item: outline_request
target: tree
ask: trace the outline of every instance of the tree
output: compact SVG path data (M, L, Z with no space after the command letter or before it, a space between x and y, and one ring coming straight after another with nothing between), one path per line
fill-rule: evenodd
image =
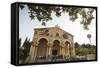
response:
M75 42L74 46L75 44L75 48L78 48L80 46L78 42Z
M27 39L27 36L23 44L19 49L19 60L21 60L23 64L24 62L25 64L25 61L29 55L29 53L31 45L30 39Z
M91 48L92 46L93 45L87 44L86 43L86 48Z
M86 46L84 42L81 46L81 47L85 48Z
M79 14L81 18L80 24L82 24L84 29L88 30L88 28L89 30L88 25L90 25L92 20L93 18L94 20L93 13L95 9L96 8L86 8L72 7L57 6L43 5L38 5L34 4L36 5L28 4L27 4L29 11L29 15L31 19L32 20L36 19L41 22L42 22L42 25L47 25L44 23L50 20L52 20L53 16L52 18L52 13L56 14L54 15L58 17L59 17L63 14L62 13L66 14L66 12L69 16L71 21L73 21L74 22L77 18L78 20ZM19 4L19 7L22 9L26 6L22 4Z
M87 38L89 39L91 45L91 34L87 34Z

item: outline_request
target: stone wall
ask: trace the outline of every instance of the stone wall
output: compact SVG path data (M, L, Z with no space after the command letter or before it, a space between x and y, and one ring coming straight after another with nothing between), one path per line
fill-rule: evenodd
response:
M34 42L31 47L29 57L29 63L34 63L35 62L37 57L40 57L36 55L38 54L36 53L41 54L41 57L43 55L44 56L43 54L45 53L42 54L43 50L44 50L45 52L46 50L45 57L47 58L51 56L52 56L52 54L54 47L54 42L56 39L59 43L59 46L55 48L55 50L59 49L58 53L56 54L58 55L62 55L63 59L67 58L68 57L74 57L75 55L75 49L73 43L73 35L72 35L67 32L66 32L58 27L52 27L48 28L39 28L35 29L33 40L32 42ZM38 50L40 46L43 46L38 44L40 44L40 40L43 39L47 40L46 46L47 47L43 49L43 48L41 48L42 50L40 51L41 53L37 53L39 52ZM65 33L65 37L64 35Z

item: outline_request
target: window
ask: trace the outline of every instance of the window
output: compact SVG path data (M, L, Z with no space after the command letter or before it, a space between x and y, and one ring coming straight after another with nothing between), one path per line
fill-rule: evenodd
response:
M63 38L66 39L68 39L68 36L65 34L63 34Z
M59 35L60 34L56 33L56 37L59 37Z
M49 31L46 29L42 30L42 32L41 30L40 35L49 36Z
M46 35L49 36L49 31L47 30L45 30Z

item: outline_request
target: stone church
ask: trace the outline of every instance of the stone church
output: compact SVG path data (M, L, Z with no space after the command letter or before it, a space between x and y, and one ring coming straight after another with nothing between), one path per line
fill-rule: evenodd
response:
M32 46L31 46L29 55L27 63L43 62L47 62L52 61L50 62L55 61L64 61L69 58L72 57L76 56L75 55L75 49L74 44L73 35L63 30L58 26L54 26L56 27L41 28L35 28L34 30L34 34L32 42Z

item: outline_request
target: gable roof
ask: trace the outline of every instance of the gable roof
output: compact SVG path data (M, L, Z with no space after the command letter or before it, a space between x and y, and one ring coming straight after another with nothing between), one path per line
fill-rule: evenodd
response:
M59 27L55 26L56 27L48 27L38 28L34 28L34 30L38 30L45 29L57 28L61 30L70 35L73 36L71 33L67 32Z

